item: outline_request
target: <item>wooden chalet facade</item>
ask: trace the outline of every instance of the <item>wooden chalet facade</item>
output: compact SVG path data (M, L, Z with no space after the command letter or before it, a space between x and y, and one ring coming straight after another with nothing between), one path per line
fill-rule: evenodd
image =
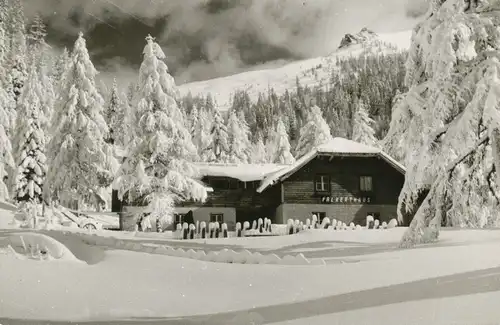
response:
M286 223L289 218L303 221L315 214L322 218L327 217L349 223L364 224L369 213L382 222L397 217L397 206L399 195L404 183L405 168L379 149L336 137L332 142L320 146L300 159L294 165L252 164L238 165L198 164L202 177L201 181L211 189L206 203L183 202L176 209L176 222L183 222L187 215L194 220L210 222L217 221L227 223L230 229L234 228L236 222L252 221L264 217L270 218L275 223ZM405 216L404 224L408 225L413 216ZM120 203L114 205L121 210Z

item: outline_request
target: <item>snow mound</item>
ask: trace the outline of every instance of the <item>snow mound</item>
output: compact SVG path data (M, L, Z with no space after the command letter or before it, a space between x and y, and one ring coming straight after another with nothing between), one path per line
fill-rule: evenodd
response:
M81 261L75 257L73 253L63 244L53 238L43 234L27 232L21 233L14 233L7 237L7 241L14 250L21 255L27 255L39 259L51 259L69 261Z
M250 264L263 264L286 265L307 265L312 264L302 253L295 256L289 255L283 258L281 258L275 254L263 254L259 252L253 252L246 250L239 252L229 249L223 249L219 251L210 251L206 253L202 250L197 250L191 249L185 250L181 248L176 249L166 246L161 246L145 245L139 242L125 242L116 238L112 237L107 238L101 237L96 234L79 233L80 236L83 236L83 241L89 244L103 246L123 250L122 249L143 253L162 255L219 263Z

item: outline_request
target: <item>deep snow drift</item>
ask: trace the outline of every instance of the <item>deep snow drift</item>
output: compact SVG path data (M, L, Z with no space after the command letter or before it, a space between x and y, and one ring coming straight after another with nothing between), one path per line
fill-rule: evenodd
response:
M29 319L74 320L104 320L137 317L171 317L210 314L297 302L449 275L492 268L500 266L500 256L497 252L500 241L500 231L443 231L441 245L409 250L389 250L360 254L354 252L341 261L332 257L327 265L307 265L301 266L224 264L122 250L105 247L95 247L88 245L74 233L46 232L81 256L87 250L99 249L102 258L91 263L57 263L28 259L19 259L6 251L6 239L13 233L9 231L0 232L1 251L0 258L0 309L3 317ZM325 247L315 245L330 243L333 250L344 250L349 255L350 246L361 246L369 251L372 246L383 245L394 247L404 228L382 231L363 230L358 232L313 230L298 235L264 238L232 238L218 241L247 248L267 245L268 249L280 254L283 249L289 249L306 254L314 253L318 258L325 254ZM382 307L378 312L390 312L391 308ZM481 310L482 306L470 306L471 310ZM197 243L208 251L211 246ZM116 234L116 232L101 232L100 234ZM308 315L304 309L304 318Z

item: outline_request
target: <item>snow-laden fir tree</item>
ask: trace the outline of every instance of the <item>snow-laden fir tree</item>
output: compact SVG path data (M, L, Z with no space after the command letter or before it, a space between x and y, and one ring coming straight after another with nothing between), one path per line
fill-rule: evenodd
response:
M154 41L153 37L148 36L146 45L143 52L144 56L139 75L137 99L134 109L135 123L134 132L138 142L129 151L127 156L118 173L114 186L119 192L120 198L126 193L128 201L133 204L143 199L147 202L146 212L151 213L150 218L159 219L165 224L172 223L174 203L178 200L185 200L204 201L207 195L206 190L197 180L198 172L192 163L197 154L182 114L176 100L179 95L173 78L168 72L168 68L164 61L166 57L159 45Z
M57 58L54 62L54 65L52 71L52 77L54 81L54 89L57 98L61 93L63 88L66 82L67 77L65 74L66 71L70 71L69 66L71 63L71 59L70 54L66 47L65 47L62 52Z
M201 157L203 161L207 162L211 162L224 163L228 162L230 148L229 143L229 138L228 131L223 118L218 108L214 108L213 111L214 115L210 132L208 145L203 149Z
M17 103L20 96L27 76L26 57L26 29L24 12L21 0L10 0L7 13L8 30L9 40L10 38L8 61L9 61L8 70L8 91Z
M122 100L119 95L118 85L115 78L112 85L109 97L109 102L107 106L105 117L107 123L109 128L109 135L107 141L112 144L116 144L122 146L125 141L125 134L127 131L127 127L125 127L125 115L124 104Z
M198 147L198 139L196 139L198 125L199 123L199 112L196 106L197 105L194 105L191 110L189 115L188 124L191 135L193 139L193 143Z
M267 163L269 162L268 158L268 154L266 146L265 146L261 132L258 132L256 136L256 140L252 145L251 154L251 158L250 162L252 163L259 164Z
M5 70L3 69L5 66L5 62L8 56L10 48L10 41L8 31L8 26L7 15L8 5L7 0L0 0L0 82L5 78Z
M353 129L352 140L356 142L376 147L378 146L378 141L375 135L375 130L372 128L375 122L369 115L366 105L362 99L358 99L356 105L357 107L353 119Z
M48 147L48 169L44 192L48 195L62 199L72 197L78 198L79 203L92 203L102 187L107 187L112 181L112 175L110 171L114 163L111 147L104 140L108 134L108 127L104 118L104 100L97 90L95 82L95 78L98 73L90 59L85 40L80 32L71 55L71 63L65 73L67 77L66 84L57 102L52 121L52 126L55 130Z
M328 125L324 119L322 113L321 109L317 106L313 106L310 111L308 115L308 119L307 123L302 126L300 130L300 137L297 144L295 157L299 158L306 154L316 147L332 140L333 139Z
M209 112L204 109L199 109L201 110L197 110L198 114L197 122L196 126L193 125L194 129L190 130L193 135L193 141L198 150L198 154L201 160L203 160L203 153L206 148L210 145L211 139L211 130L213 119Z
M0 82L0 199L4 200L10 198L8 187L12 182L5 182L15 167L15 164L12 153L11 134L14 128L16 115L15 110L15 104L11 96L4 89Z
M291 153L291 147L289 142L289 138L284 124L282 118L278 118L277 126L271 137L271 141L270 142L272 147L270 151L272 155L271 160L272 163L281 164L293 164L295 161L295 159Z
M406 213L417 212L402 242L402 247L437 239L440 224L474 227L497 226L500 220L499 205L500 200L498 175L500 160L500 115L498 110L500 101L500 8L497 1L432 0L426 19L414 29L411 48L407 63L406 83L410 90L396 102L394 109L390 129L384 141L385 150L402 160L407 168L405 182L399 201L399 219L403 219Z
M19 100L18 107L18 120L16 124L16 129L14 141L14 155L16 160L17 170L15 178L15 197L17 201L28 202L35 204L41 203L43 184L47 169L45 152L46 148L46 137L42 126L45 125L42 103L40 96L43 93L36 65L33 63L29 70L29 77L25 85L23 93Z
M233 109L230 113L227 124L228 133L229 137L229 150L228 154L227 161L233 163L248 163L250 159L250 155L251 143L249 139L249 129L243 115L236 113Z
M56 94L54 88L54 80L50 75L52 62L52 57L49 51L49 45L45 42L46 32L46 28L43 21L39 15L36 15L31 25L27 37L28 41L28 62L30 66L33 64L37 71L36 75L40 80L41 87L36 87L37 90L42 112L45 118L41 121L42 123L41 127L46 131L45 134L47 141L50 139L50 132L48 132L50 128L50 122L52 115Z

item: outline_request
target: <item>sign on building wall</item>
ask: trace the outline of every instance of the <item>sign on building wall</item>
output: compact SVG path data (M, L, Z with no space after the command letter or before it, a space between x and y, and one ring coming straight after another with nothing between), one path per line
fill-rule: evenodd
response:
M369 197L362 197L342 196L337 197L323 196L325 197L321 197L321 202L324 203L332 204L349 203L356 204L367 203L371 203L371 198Z

